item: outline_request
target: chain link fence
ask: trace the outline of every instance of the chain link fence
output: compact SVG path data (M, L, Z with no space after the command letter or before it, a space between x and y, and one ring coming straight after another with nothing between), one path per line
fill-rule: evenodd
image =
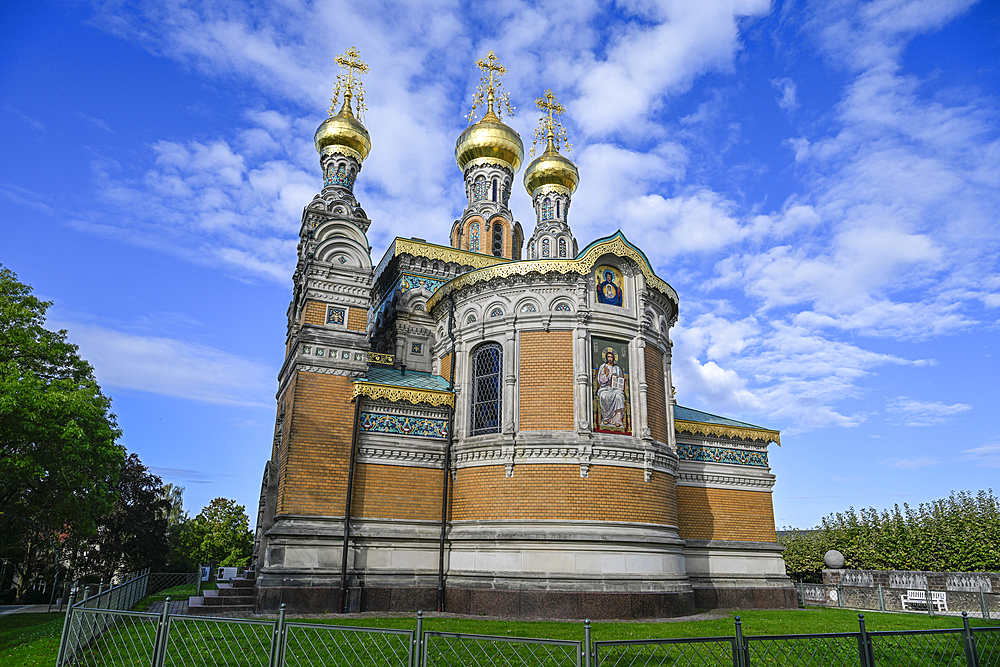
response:
M866 631L863 615L859 615L859 632L761 636L745 636L738 616L734 636L620 641L591 641L589 620L583 627L584 641L571 641L422 631L422 615L418 613L417 631L287 622L283 605L277 620L218 618L170 615L168 600L159 614L73 605L68 611L56 667L136 667L309 667L323 665L349 665L353 667L656 667L751 667L778 665L800 667L1000 667L1000 627L972 628L966 615L962 628L912 631Z

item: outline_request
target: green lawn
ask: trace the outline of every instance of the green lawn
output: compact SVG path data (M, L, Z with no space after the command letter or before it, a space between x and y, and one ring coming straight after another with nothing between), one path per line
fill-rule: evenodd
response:
M759 611L729 611L724 619L698 621L654 623L618 623L598 622L592 623L592 637L596 640L648 639L657 638L722 636L734 634L733 616L740 615L746 635L793 634L832 632L857 632L857 611L818 608L801 610ZM10 614L0 618L0 666L54 665L64 615L52 614ZM583 624L579 622L502 621L444 618L425 618L423 628L432 631L574 640L583 640ZM962 618L952 617L870 612L865 615L868 630L911 630L962 627ZM387 628L414 629L417 621L414 615L402 618L345 618L309 619L304 622ZM193 621L189 629L198 634L205 624ZM983 621L972 620L973 627L983 626ZM219 630L209 634L219 635L222 628L213 624ZM989 625L1000 626L1000 622L994 621Z
M0 664L4 667L44 665L50 667L55 664L64 615L59 613L47 613L43 614L10 614L0 617Z

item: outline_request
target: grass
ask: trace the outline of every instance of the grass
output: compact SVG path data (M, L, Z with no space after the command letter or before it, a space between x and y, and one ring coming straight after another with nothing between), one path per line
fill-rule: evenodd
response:
M839 609L812 608L797 610L760 610L728 611L723 619L656 623L626 623L592 622L592 638L596 640L614 640L724 636L734 634L734 616L740 615L746 635L799 634L835 632L857 632L859 612ZM43 614L10 614L0 617L0 666L53 665L56 656L63 620L62 613ZM541 621L504 621L432 617L424 619L423 629L429 631L571 640L583 640L583 624L579 622ZM962 619L957 617L865 612L866 626L869 631L920 630L962 627ZM384 628L416 629L416 614L406 617L364 618L288 619L297 622ZM193 620L189 629L191 638L217 640L217 636L206 636L198 629L210 627ZM971 624L975 627L986 625L1000 627L1000 622L985 623L976 618ZM209 635L223 634L221 626L211 624L214 629ZM218 654L219 664L226 664L226 659ZM227 625L234 633L241 626ZM928 665L938 663L927 660Z
M54 665L58 650L64 615L59 613L32 614L8 614L0 617L0 664L4 667L44 665L49 666Z
M162 590L155 594L146 597L137 604L134 611L146 611L152 604L164 601L168 596L173 601L187 601L188 598L196 595L196 583L175 586L171 588ZM216 582L204 582L202 586L202 590L214 590L216 587Z

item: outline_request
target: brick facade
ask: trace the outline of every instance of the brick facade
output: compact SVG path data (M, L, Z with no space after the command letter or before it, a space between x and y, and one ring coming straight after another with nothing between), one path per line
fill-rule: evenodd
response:
M354 405L352 401L352 379L343 376L320 374L299 371L286 394L286 410L281 451L281 478L278 497L278 514L343 516L347 474L354 423Z
M452 356L450 352L441 358L440 367L440 376L450 381L451 379Z
M458 471L451 504L451 521L512 519L526 520L549 519L654 523L677 526L677 512L673 476L655 472L650 482L645 482L643 470L608 466L590 466L588 478L580 478L580 465L558 464L515 465L513 476L508 479L504 466L487 466L467 468Z
M367 331L367 316L365 311L360 308L353 307L349 309L347 321L347 328L354 331Z
M648 425L653 438L664 443L669 442L666 404L665 381L663 369L663 353L657 348L647 343L644 358L647 389L647 403Z
M361 463L356 466L354 495L351 514L356 518L383 518L425 520L441 520L442 470L437 469Z
M771 494L766 492L681 486L676 489L677 502L679 507L680 537L687 539L730 540L768 542L776 542Z
M572 331L534 331L521 333L520 341L519 398L520 430L553 430L572 431L574 427L573 365Z

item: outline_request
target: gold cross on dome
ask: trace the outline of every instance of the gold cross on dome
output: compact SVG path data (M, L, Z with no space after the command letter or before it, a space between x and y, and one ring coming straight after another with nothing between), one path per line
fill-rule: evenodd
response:
M346 70L346 74L342 73L337 76L337 81L334 87L334 96L331 100L330 116L335 115L335 109L341 90L343 90L344 104L342 111L346 109L348 113L353 113L351 106L352 97L357 96L357 109L359 114L366 110L364 103L364 93L361 81L356 77L355 73L365 73L369 71L368 65L361 60L358 50L353 46L346 51L345 55L337 56L336 61L342 70Z
M555 118L554 114L561 114L565 113L565 107L556 101L556 98L551 89L547 89L543 97L535 99L536 106L543 112L539 127L535 129L533 145L531 152L533 156L537 145L542 139L554 150L558 150L561 144L568 152L572 148L567 139L565 130L560 121Z
M477 109L486 101L487 110L484 119L490 118L497 119L497 114L502 116L505 111L508 116L513 117L514 106L510 104L509 96L506 91L501 90L501 83L499 77L506 74L507 70L499 61L495 53L491 50L482 58L476 60L476 64L484 73L474 95L472 108L466 116L471 124L477 116ZM494 114L494 102L498 111Z

